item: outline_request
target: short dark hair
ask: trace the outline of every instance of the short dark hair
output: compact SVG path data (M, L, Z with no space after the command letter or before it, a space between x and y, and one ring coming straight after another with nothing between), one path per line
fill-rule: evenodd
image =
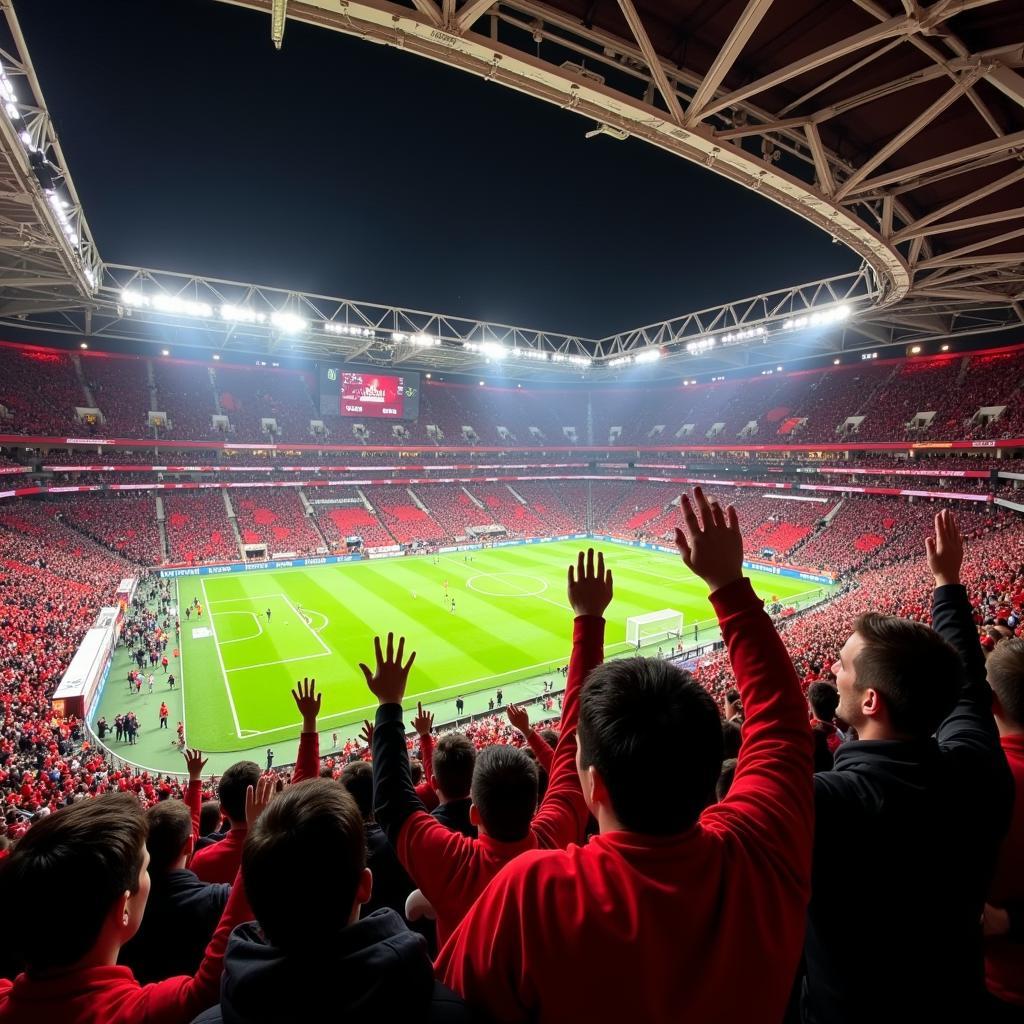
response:
M816 681L811 683L807 690L807 697L808 703L818 720L825 722L830 722L834 719L839 703L839 696L837 686L825 681Z
M312 779L290 786L273 799L248 832L243 849L241 867L246 893L253 911L269 942L282 950L317 949L347 923L367 858L364 824L357 805L348 791L334 780ZM316 879L317 914L308 913L309 879Z
M471 790L472 800L478 811L482 825L490 837L503 842L516 842L525 838L537 807L538 793L538 769L524 751L513 746L496 744L484 748L477 757Z
M218 796L224 814L234 822L242 823L245 819L245 803L246 793L249 786L255 787L259 781L261 772L259 767L254 761L240 761L232 765L223 773L218 788Z
M410 758L410 765L411 775L414 786L418 786L421 782L423 778L423 766L421 761L416 758Z
M136 893L144 857L147 822L136 796L120 792L78 802L47 816L29 829L9 857L0 862L0 902L10 923L9 939L18 959L30 972L66 966L80 960L94 945L113 904L125 891ZM54 923L67 917L69 895L74 894L74 921L71 927L55 930Z
M718 801L722 801L726 797L733 782L738 761L736 757L725 759L722 764L719 777L716 786L716 797Z
M537 735L553 748L555 748L559 739L559 733L557 730L550 728L545 728L537 731Z
M339 781L353 797L365 823L373 819L373 773L372 766L365 761L360 760L346 765L342 770Z
M1015 638L1001 640L989 655L986 662L987 676L989 684L999 701L1005 718L1017 727L1024 727L1024 640Z
M866 612L855 620L854 631L864 639L864 646L854 661L857 688L861 690L870 686L883 695L893 728L902 733L919 738L930 736L953 709L963 682L963 664L957 652L931 628L920 623L875 612Z
M207 800L202 803L200 814L200 835L205 836L213 833L217 831L221 824L223 816L221 806L218 800Z
M723 741L723 757L727 759L737 757L742 743L742 728L741 723L735 720L723 720L721 725Z
M150 875L164 875L170 870L171 866L178 858L192 833L192 824L191 813L187 805L181 800L168 800L152 806L147 813L148 830L146 844L150 857Z
M432 764L436 788L448 799L463 799L470 795L476 756L476 749L468 737L459 732L451 732L440 737L435 745Z
M688 673L661 659L632 658L606 662L592 671L582 692L578 733L581 767L595 766L607 787L615 817L629 831L658 835L676 835L691 826L712 799L722 763L723 740L720 715L712 698Z

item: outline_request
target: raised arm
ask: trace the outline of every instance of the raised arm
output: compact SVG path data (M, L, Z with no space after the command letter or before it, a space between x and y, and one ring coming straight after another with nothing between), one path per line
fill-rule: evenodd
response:
M506 713L510 723L523 737L527 744L533 752L541 768L550 775L551 767L554 755L554 748L541 738L531 726L527 710L518 704L510 703L506 708Z
M385 831L402 865L430 902L437 908L453 895L452 889L468 855L471 839L448 829L428 813L413 786L405 735L402 706L409 671L415 658L415 653L402 665L405 641L400 637L396 655L393 634L388 633L385 656L379 637L375 638L376 668L372 673L367 665L361 665L369 688L380 702L372 735L374 798L374 808L377 821Z
M576 616L573 627L573 644L563 703L561 729L549 772L548 788L532 826L541 846L561 849L573 842L582 842L589 814L582 792L576 767L576 733L579 715L580 692L590 671L602 662L605 622L603 615L613 596L612 572L605 570L603 553L598 553L596 568L593 548L579 553L577 565L568 568L568 601Z
M316 680L307 678L299 681L291 692L302 719L302 729L296 763L291 782L295 783L319 777L319 735L317 729L317 721L321 705L322 695L316 691Z
M681 503L686 530L676 529L676 542L685 564L707 583L740 692L745 718L735 777L726 799L705 811L700 820L706 829L737 831L777 857L777 866L795 874L801 885L809 885L813 826L813 744L804 699L790 658L760 600L742 574L743 542L735 509L706 499L700 488L694 488L694 503L684 494Z
M254 918L245 894L241 870L231 886L230 895L195 976L179 976L144 986L127 994L121 1008L125 1019L158 1022L189 1021L204 1010L218 1002L224 955L231 933L236 926ZM273 797L277 779L273 776L263 776L255 787L249 786L246 798L246 822L251 827Z
M200 837L200 827L202 796L202 771L208 761L202 757L202 751L195 749L186 749L183 753L189 777L189 781L186 796L186 802L190 811L192 823L193 847Z
M964 555L964 546L955 518L950 510L943 510L935 516L935 534L926 539L927 558L934 580L932 623L934 630L957 651L963 662L965 671L963 687L954 709L937 730L936 736L943 750L969 756L973 752L987 758L999 749L998 732L991 709L992 694L987 682L984 657L966 589L961 583L961 571Z

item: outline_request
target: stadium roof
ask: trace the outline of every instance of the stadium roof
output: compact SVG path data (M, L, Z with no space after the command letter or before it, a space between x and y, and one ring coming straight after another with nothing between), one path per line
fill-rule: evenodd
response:
M502 359L511 376L615 375L640 357L672 361L681 376L852 349L1004 330L1024 321L1024 5L1017 0L937 0L926 7L909 0L855 0L637 3L633 0L407 0L224 0L267 13L270 38L285 47L288 17L427 56L575 111L606 135L644 139L760 193L827 231L863 258L862 272L737 301L598 340L130 267L99 266L11 6L4 7L10 36L0 57L18 98L0 128L10 210L0 210L0 323L108 337L266 351L286 346L299 354L368 358L426 368L473 371L486 359ZM55 207L37 163L43 156L53 170L64 208ZM646 205L631 190L609 188L608 202ZM738 239L736 244L761 244L770 258L777 239Z

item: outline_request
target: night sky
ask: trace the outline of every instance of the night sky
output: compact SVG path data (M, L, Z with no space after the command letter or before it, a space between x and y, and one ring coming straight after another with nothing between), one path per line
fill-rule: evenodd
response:
M16 0L16 9L100 253L108 260L597 336L749 294L855 269L858 258L795 216L703 169L635 140L583 139L591 121L416 56L289 21L282 52L272 49L268 16L208 0Z

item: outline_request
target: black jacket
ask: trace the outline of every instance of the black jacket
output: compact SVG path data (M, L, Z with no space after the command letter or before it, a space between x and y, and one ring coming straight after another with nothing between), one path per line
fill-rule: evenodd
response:
M230 884L204 883L191 870L179 869L152 878L151 889L142 923L138 932L121 950L117 963L131 967L136 978L143 984L179 975L195 975L230 894Z
M961 654L966 669L959 702L933 738L920 741L856 741L843 744L836 752L834 770L815 775L816 823L814 865L805 952L802 1013L805 1024L885 1024L918 1020L970 1022L981 1019L980 1002L984 995L980 918L1000 839L1007 829L1012 803L1012 781L998 741L982 653L965 588L953 584L934 591L933 628Z
M378 909L389 908L404 917L406 899L416 887L402 866L386 834L378 824L371 822L366 824L367 864L373 875L372 899L362 908L362 916L367 917Z
M470 820L469 811L472 801L470 797L440 804L431 814L451 831L462 833L471 838L477 838L478 833L477 829Z
M224 962L220 1005L204 1012L192 1024L280 1024L291 1021L371 1021L421 1022L425 1024L465 1024L472 1019L460 999L434 979L424 940L407 929L399 917L390 910L382 910L339 930L333 942L301 956L288 957L266 942L256 922L240 925L231 934Z

